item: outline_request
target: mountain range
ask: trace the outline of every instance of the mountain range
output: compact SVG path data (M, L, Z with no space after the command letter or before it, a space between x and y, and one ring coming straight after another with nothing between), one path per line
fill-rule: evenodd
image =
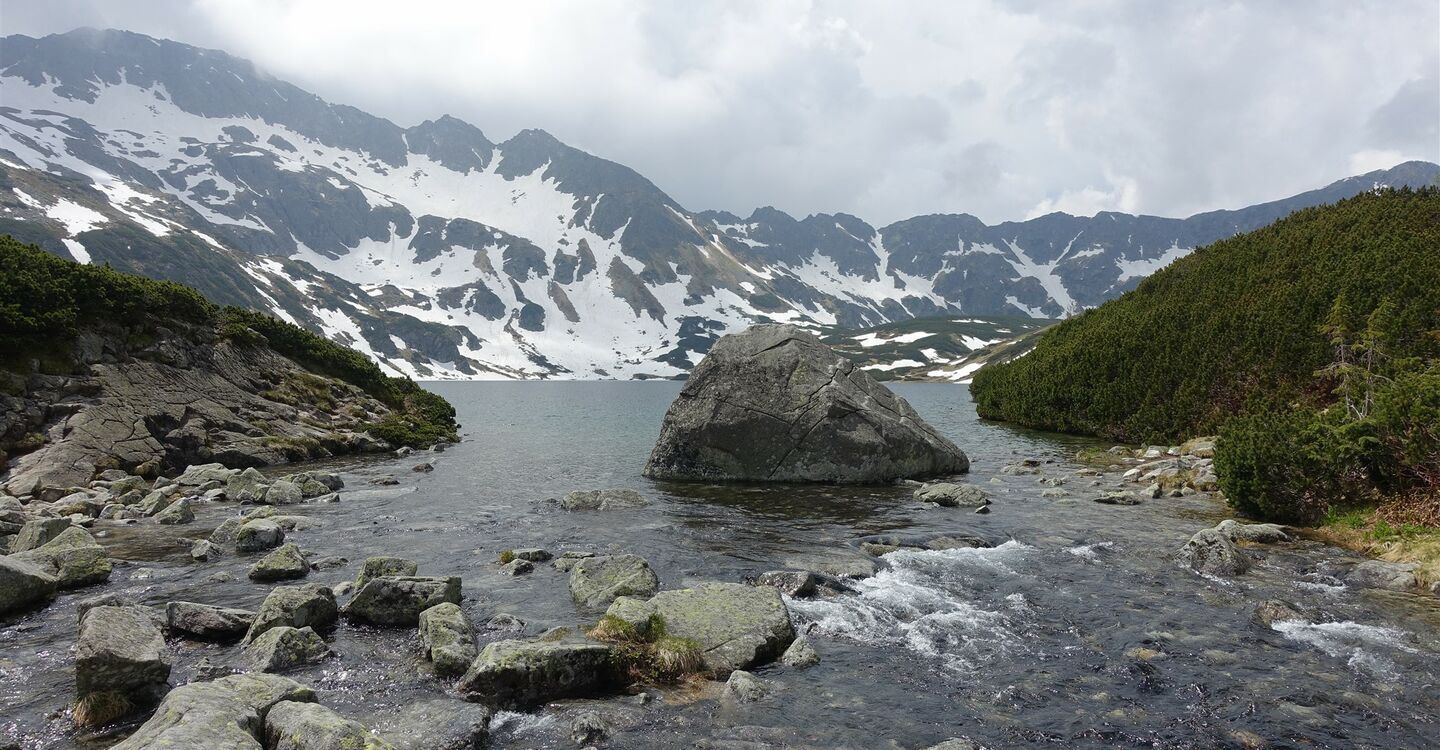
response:
M1060 213L990 226L967 214L922 215L877 228L850 214L815 214L799 220L768 206L745 216L687 209L632 169L573 148L541 130L525 130L498 144L467 122L446 115L406 128L346 105L330 103L230 55L126 31L82 29L39 39L17 35L0 38L0 231L69 258L185 283L217 301L261 309L367 353L395 372L419 378L633 378L682 376L719 335L762 320L787 321L826 330L859 329L920 318L1017 316L1057 318L1115 297L1196 247L1271 223L1293 211L1387 186L1433 184L1440 166L1413 161L1273 202L1176 219L1105 212L1086 218Z

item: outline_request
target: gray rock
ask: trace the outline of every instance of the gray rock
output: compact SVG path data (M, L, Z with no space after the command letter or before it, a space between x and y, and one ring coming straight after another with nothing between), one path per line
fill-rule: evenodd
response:
M762 699L769 694L770 688L766 683L748 672L741 670L734 670L729 676L725 685L725 695L730 698L741 703L751 703Z
M584 607L593 608L605 607L620 596L648 596L655 593L659 587L658 577L642 557L627 555L600 556L579 560L570 571L569 588L573 599Z
M1098 497L1094 498L1094 502L1109 505L1130 506L1141 504L1141 499L1128 492L1119 491L1105 493Z
M691 373L682 391L666 413L659 438L644 470L645 476L661 480L710 481L760 480L769 481L872 483L966 472L970 463L962 451L924 422L909 404L811 334L793 326L766 324L720 338Z
M648 501L635 490L627 489L605 489L601 490L575 491L568 493L557 502L562 509L572 511L607 511L639 508L648 505Z
M486 630L504 632L520 632L524 630L526 626L525 622L519 618L509 613L499 613L487 619L482 625Z
M242 552L255 552L270 549L278 546L284 541L285 535L279 525L269 519L261 518L245 521L236 533L235 542L236 550Z
M0 615L23 609L49 599L54 593L57 587L57 578L39 566L13 557L0 556Z
M783 593L793 597L810 597L816 592L817 576L809 571L769 571L758 576L755 583L760 586L767 586L778 589Z
M265 716L264 736L266 750L395 750L389 742L377 736L360 723L345 718L318 703L284 701L274 705Z
M554 568L563 572L569 572L579 560L597 556L592 552L570 551L566 551L556 558L552 564Z
M240 471L227 468L220 463L194 464L188 467L178 476L174 480L175 484L191 487L197 487L214 482L228 484L233 476L238 475Z
M344 614L351 621L384 626L417 626L421 612L443 602L458 604L461 598L461 578L455 577L383 576L369 580L345 607Z
M298 628L309 627L323 629L334 624L338 618L338 611L333 592L327 587L315 584L278 586L269 593L256 614L254 622L246 634L245 641L251 641L271 628L282 626Z
M415 561L403 558L383 556L373 556L365 559L355 582L356 588L363 588L369 580L383 576L415 576L419 569Z
M252 580L264 582L299 579L305 577L310 572L310 565L297 546L292 543L287 543L269 553L250 567L248 577Z
M643 604L646 609L638 609L633 602L625 602L627 621L636 619L647 611L661 617L668 636L692 640L700 646L705 669L722 678L733 671L766 663L780 656L796 638L789 612L777 590L767 587L754 587L730 583L707 583L694 588L660 592ZM620 603L609 613L619 615Z
M841 578L867 578L874 575L880 568L881 564L868 555L849 549L837 549L791 555L784 560L785 567Z
M108 579L112 571L112 567L105 551L88 531L79 527L71 526L40 547L29 551L15 554L10 557L32 564L56 578L58 587L63 589L102 583Z
M556 699L600 695L622 687L626 681L624 666L609 644L583 640L549 639L543 638L535 640L502 640L487 645L455 687L468 700L506 708L528 708Z
M263 499L268 488L268 482L262 473L253 468L248 468L228 478L226 488L226 496L230 501L246 504L260 503Z
M1368 560L1355 566L1344 578L1346 584L1359 587L1404 591L1414 588L1418 584L1415 571L1419 568L1415 563L1400 563L1377 560Z
M1283 525L1269 523L1240 523L1233 519L1228 519L1223 521L1215 527L1218 532L1224 535L1232 541L1239 542L1243 541L1260 544L1267 544L1292 541L1292 538Z
M1252 618L1256 623L1268 627L1278 622L1306 619L1292 604L1281 600L1271 599L1258 604Z
M345 566L349 562L347 558L340 556L322 556L311 561L311 566L312 570L320 571L333 569Z
M184 685L170 692L151 717L129 738L113 746L112 750L259 750L264 746L257 736L271 707L283 701L315 701L314 691L290 679L276 675L247 673Z
M175 525L192 523L195 519L192 503L190 499L183 497L168 505L165 509L154 515L156 522L165 525Z
M243 651L252 670L263 672L283 672L305 665L318 663L331 655L331 651L320 636L311 627L297 628L286 626L278 626L268 630L245 645Z
M193 560L203 562L214 560L222 556L223 552L222 548L209 540L197 540L191 545L190 554Z
M228 547L235 545L239 531L244 525L248 519L240 517L229 517L220 523L211 533L209 541L219 546Z
M963 738L953 738L939 744L930 747L925 750L985 750L983 746L972 740Z
M544 562L550 560L552 556L548 551L538 548L520 548L512 550L512 554L514 558L531 562Z
M783 654L781 660L784 665L794 668L805 668L819 663L819 656L807 638L802 636L795 639Z
M256 615L251 611L183 601L171 601L166 606L166 625L170 631L194 638L216 640L240 639L253 624Z
M924 483L914 494L914 498L919 501L932 503L945 507L982 507L990 503L990 498L986 492L972 485L943 482Z
M278 480L271 484L265 492L263 500L266 504L275 506L296 504L302 502L304 497L301 487L292 481L284 480Z
M478 654L473 629L461 608L457 604L446 602L428 608L420 613L418 625L421 646L427 657L433 662L437 674L444 676L459 676L465 672Z
M488 729L493 713L489 708L472 703L445 698L410 703L402 708L399 714L384 724L383 736L399 750L482 750L488 737Z
M99 606L90 609L81 617L76 648L75 671L77 701L73 718L79 726L95 727L152 705L164 694L171 668L162 633L150 611L140 607Z
M1199 531L1187 542L1177 555L1177 561L1199 573L1224 577L1232 577L1246 572L1251 566L1251 561L1224 535L1212 528Z
M521 559L515 559L499 567L499 572L506 575L515 576L527 574L533 571L534 565L529 560Z
M73 525L68 518L35 518L26 521L11 543L10 552L15 553L23 552L39 548L57 537Z
M608 738L610 733L610 726L599 714L593 711L584 711L575 716L571 721L570 730L570 739L578 746L587 746L601 742Z

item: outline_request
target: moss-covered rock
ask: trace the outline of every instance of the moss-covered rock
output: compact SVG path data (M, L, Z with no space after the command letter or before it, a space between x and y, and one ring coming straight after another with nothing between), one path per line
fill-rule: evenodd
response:
M642 605L629 601L614 607L617 615L633 621L643 615L659 617L668 636L695 642L699 646L705 668L721 678L733 671L765 663L779 657L796 637L788 610L778 590L767 587L755 587L729 583L708 583L694 588L661 592Z
M272 590L261 605L245 638L248 643L270 629L280 626L299 628L309 626L320 630L333 625L338 620L338 610L332 589L311 583L303 585L279 586Z
M383 576L369 580L346 606L344 614L352 621L383 626L417 626L421 612L443 602L458 604L461 598L461 579L457 577Z
M621 688L628 680L624 664L612 645L562 636L559 640L505 640L488 644L455 686L466 699L497 707L520 708L535 706L556 699L599 695Z
M251 566L247 575L251 580L266 582L298 579L307 576L311 567L295 543L286 543L268 554Z
M278 702L315 701L315 691L290 679L276 675L247 673L182 686L170 692L152 716L127 739L114 746L111 750L152 750L185 748L192 750L260 750L263 746L258 735L263 725L262 719Z
M466 671L478 653L473 628L458 605L450 602L444 602L420 612L418 627L422 648L433 663L437 674L448 676L458 676Z
M278 626L270 629L245 645L244 652L252 670L263 672L281 672L318 662L330 656L331 651L322 638L310 627L298 628Z
M316 703L284 701L277 704L265 715L265 747L269 750L394 750L392 745L359 723L345 718Z
M569 589L575 601L585 607L598 608L607 606L619 596L649 596L659 589L659 579L647 562L639 556L626 554L591 557L579 560L570 570Z
M56 578L58 588L71 588L101 583L107 580L112 572L112 567L104 548L99 545L91 534L81 527L71 526L40 547L26 552L16 554L12 557L32 564Z

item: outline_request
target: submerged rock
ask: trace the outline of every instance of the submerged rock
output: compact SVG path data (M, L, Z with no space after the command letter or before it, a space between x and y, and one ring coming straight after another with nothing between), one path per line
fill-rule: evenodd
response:
M283 701L312 701L316 698L313 690L290 679L275 675L246 673L182 686L170 692L151 717L127 739L114 746L111 750L259 750L263 747L259 733L263 724L262 718L277 704Z
M1202 530L1193 535L1176 556L1178 561L1199 573L1224 577L1232 577L1246 572L1251 566L1251 560L1234 545L1229 538L1214 528Z
M283 701L274 705L265 715L265 750L395 750L391 744L373 733L360 723L347 719L320 704L308 702Z
M573 511L605 511L631 509L643 507L649 503L636 490L626 489L605 489L603 490L572 491L561 498L558 503L562 509Z
M356 594L343 611L348 620L375 625L390 626L417 626L422 611L445 602L458 604L461 598L461 578L455 577L383 576L369 580Z
M741 670L736 670L731 673L725 684L725 696L742 703L749 703L762 699L768 695L770 691L768 684L748 672Z
M655 593L659 587L658 578L647 562L638 555L620 555L591 557L579 560L570 571L569 589L575 601L585 607L598 608L606 606L621 596L648 596Z
M692 373L665 416L660 435L643 473L653 479L689 481L748 481L883 483L897 479L964 473L970 464L964 453L922 420L909 404L809 333L793 326L764 324L720 338Z
M585 640L502 640L487 645L455 687L469 700L506 708L527 708L560 698L583 697L606 693L622 687L626 681L624 666L611 645Z
M932 503L945 507L982 507L991 503L988 493L972 485L943 482L924 483L914 494L914 498L919 501Z
M472 703L445 698L409 703L398 715L387 722L382 733L398 750L480 750L484 747L493 713L490 708Z
M1419 566L1413 563L1400 563L1377 560L1368 560L1357 565L1343 578L1347 584L1359 587L1385 589L1399 591L1409 590L1417 585L1416 571Z
M461 608L455 603L445 602L429 608L420 613L418 626L421 645L427 657L433 662L437 674L444 676L458 676L465 672L478 654L473 629Z
M1292 604L1281 600L1271 599L1262 602L1257 606L1252 618L1257 623L1267 627L1279 622L1306 619Z
M160 628L150 610L135 606L98 606L90 609L81 617L76 649L75 676L77 700L73 718L78 725L88 727L98 726L152 705L164 694L171 667Z

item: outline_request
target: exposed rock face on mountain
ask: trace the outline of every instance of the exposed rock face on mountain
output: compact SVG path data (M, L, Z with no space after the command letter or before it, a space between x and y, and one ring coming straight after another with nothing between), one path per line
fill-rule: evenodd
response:
M686 210L643 176L530 129L497 144L471 124L447 116L406 128L343 105L332 104L224 53L120 31L79 30L38 39L10 35L0 45L0 228L60 255L190 284L213 299L274 313L372 355L402 373L432 377L628 377L682 375L721 334L768 320L859 327L940 314L1055 316L1117 296L1157 269L1202 244L1270 223L1294 210L1386 185L1426 185L1440 169L1414 162L1269 204L1178 219L1103 213L1091 218L1059 214L989 226L965 214L914 217L879 229L844 213L795 218L769 207L746 216Z
M643 473L649 478L688 481L754 481L872 483L966 472L969 464L965 453L923 421L905 401L805 331L789 325L762 325L722 338L696 368L664 418L660 436Z

